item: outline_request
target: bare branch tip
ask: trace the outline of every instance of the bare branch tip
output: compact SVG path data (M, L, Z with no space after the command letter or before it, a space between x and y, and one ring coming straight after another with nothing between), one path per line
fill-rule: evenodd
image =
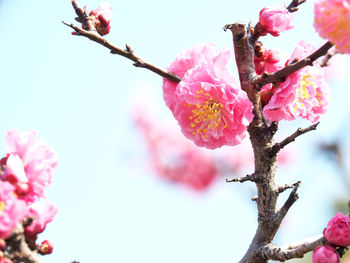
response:
M227 30L232 28L233 24L226 24L223 28L223 29L226 33Z

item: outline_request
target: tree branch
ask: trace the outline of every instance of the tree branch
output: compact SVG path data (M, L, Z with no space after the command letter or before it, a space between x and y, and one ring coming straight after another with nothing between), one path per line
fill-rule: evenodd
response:
M83 36L95 42L100 44L110 50L111 53L119 55L129 59L136 63L133 64L133 66L145 68L173 82L178 83L181 81L181 78L175 75L147 62L134 54L134 52L127 44L125 50L122 49L114 45L102 37L94 31L88 31L78 27L72 24L67 24L69 23L62 22L63 24L74 29L78 36Z
M96 31L96 29L90 18L89 20L88 12L86 8L81 8L77 2L76 0L72 0L72 5L78 17L75 20L83 24L84 27L89 31Z
M255 79L254 84L261 86L263 86L269 83L275 83L293 73L303 68L304 67L312 65L314 61L318 59L320 57L326 55L328 51L333 45L332 43L328 41L321 47L313 53L307 57L299 61L292 63L288 65L284 68L276 72L272 73L267 73L265 72L260 76Z
M316 122L318 123L313 124L308 127L304 129L300 128L298 128L296 132L295 132L291 135L279 143L275 143L271 149L271 154L273 155L277 154L280 150L290 143L294 141L295 141L295 139L301 135L313 130L317 130L316 129L320 122Z
M301 258L307 253L311 251L315 248L319 246L324 245L326 242L325 238L322 235L321 237L317 237L317 239L309 240L300 244L296 247L286 248L288 249L279 248L272 244L269 244L265 246L262 250L262 255L267 259L282 261L282 262L290 259L297 258Z
M260 100L260 93L256 90L252 84L252 81L256 76L254 65L254 49L253 45L249 41L250 34L249 36L250 31L247 32L245 24L236 23L234 24L228 24L223 27L225 31L229 29L232 32L234 45L235 57L238 70L241 87L247 94L249 99L253 104L253 112L254 118L253 122L261 124L262 122L266 127L266 121L262 113L261 105Z
M73 29L75 34L79 36L83 36L109 49L112 54L116 54L132 60L134 63L133 65L137 67L145 68L175 83L179 83L181 80L181 78L154 65L147 62L134 54L134 51L127 44L125 49L120 48L114 45L105 39L97 33L95 28L88 15L86 8L81 8L78 4L76 0L72 0L72 5L78 17L75 19L79 22L83 24L85 29L83 29L72 24L69 24L63 21L61 22L65 25Z
M337 48L333 48L329 50L326 56L325 56L320 64L321 67L325 67L330 65L329 62L329 61L332 57L338 53L336 49Z
M301 183L301 181L297 181L299 182L295 183L293 189L288 198L281 209L280 209L278 213L278 216L281 222L283 218L284 218L288 211L295 202L299 197L297 193L297 191Z

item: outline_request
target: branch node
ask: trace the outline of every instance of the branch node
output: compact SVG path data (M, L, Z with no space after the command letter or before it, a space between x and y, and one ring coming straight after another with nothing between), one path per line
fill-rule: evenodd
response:
M145 64L144 63L140 61L136 61L136 62L132 64L136 67L142 68L145 68Z
M134 52L131 47L127 44L125 46L125 51L131 53L133 53Z

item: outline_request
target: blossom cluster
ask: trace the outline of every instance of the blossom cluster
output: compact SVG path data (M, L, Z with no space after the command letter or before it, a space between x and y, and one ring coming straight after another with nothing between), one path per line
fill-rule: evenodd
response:
M239 84L233 75L226 68L230 55L228 50L219 51L211 44L196 45L181 52L168 68L169 71L181 77L182 81L177 84L165 79L163 83L163 95L165 102L178 122L184 135L194 141L196 145L212 149L227 145L238 145L245 136L247 125L252 118L252 105L245 94L240 88ZM329 88L324 79L322 70L318 65L306 67L291 74L282 82L265 85L260 93L264 116L270 121L291 120L301 117L315 123L327 110L329 102ZM261 49L255 57L255 68L258 75L264 72L275 72L291 62L305 57L313 52L314 48L308 43L301 41L297 45L290 58L284 62L277 51Z
M225 49L220 51L212 44L207 43L200 45L196 45L180 52L175 59L168 67L168 71L180 77L181 81L177 84L164 78L163 85L163 96L166 104L179 124L183 134L197 145L212 149L227 145L236 145L241 143L246 134L247 126L252 119L252 105L247 96L241 89L239 83L226 67L231 55L229 50ZM320 66L314 65L302 68L276 83L271 83L262 87L260 94L264 117L269 121L292 120L298 118L304 118L315 123L327 110L329 102L329 89L324 79L323 71ZM306 57L314 51L314 47L304 41L299 41L289 59L284 59L278 51L263 49L262 44L256 46L254 62L256 74L271 73L279 70L291 63ZM275 37L281 32L294 28L291 24L293 16L285 7L281 6L262 9L259 16L260 34L265 36L268 32Z
M324 229L323 234L324 238L328 241L328 245L315 248L313 255L313 263L339 263L339 256L336 249L340 247L346 247L350 245L350 215L345 216L341 213L337 213L329 222L326 228Z
M30 247L35 246L35 242L39 233L43 232L47 224L52 221L57 211L57 207L52 203L46 199L46 189L51 184L53 172L57 168L58 160L54 149L48 146L42 138L37 138L37 132L33 130L25 131L19 131L17 128L6 132L6 156L0 160L0 243L6 243L6 239L10 237L13 229L26 218L31 217L33 221L25 230L26 239ZM42 254L49 254L52 250L52 244L48 241L44 241L40 246L32 248L37 250ZM6 245L1 248L6 250ZM46 248L41 251L40 247Z

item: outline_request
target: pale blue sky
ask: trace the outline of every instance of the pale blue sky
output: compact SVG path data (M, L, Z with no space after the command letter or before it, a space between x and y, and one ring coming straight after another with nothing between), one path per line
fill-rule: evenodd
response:
M156 106L161 114L170 116L169 111L161 100L161 78L146 70L134 68L131 62L121 57L111 55L106 49L86 39L72 36L69 28L63 25L61 21L74 22L74 13L69 0L1 0L0 5L0 42L1 102L2 120L0 126L0 134L14 127L22 129L36 128L48 143L56 148L60 161L53 183L49 190L49 198L59 206L59 213L41 238L51 239L55 246L54 254L43 258L48 263L67 263L77 259L81 263L104 262L117 262L188 263L237 262L243 255L256 230L256 213L254 204L250 201L251 193L249 185L226 184L222 179L203 195L196 195L185 189L159 181L139 164L129 161L142 154L142 144L130 121L129 102L138 89L153 89L160 95ZM113 0L114 13L112 29L108 39L122 47L127 43L143 58L163 67L169 64L180 50L194 44L204 42L214 42L220 47L225 46L232 47L231 34L221 29L227 23L257 21L259 11L266 5L284 4L280 0L260 1L245 1L223 0L219 1L187 0L168 1L152 0L119 1ZM348 88L349 76L332 85L332 108L329 114L322 119L318 130L297 140L296 147L300 149L298 161L286 170L279 170L278 182L289 183L301 180L300 199L292 209L280 236L283 243L320 233L329 218L325 216L331 205L331 199L346 193L329 164L312 150L312 143L319 139L335 136L349 113L343 90ZM287 52L292 50L293 44L301 38L319 46L323 41L318 38L312 26L312 1L307 1L295 15L296 29L285 33L279 38L267 37L263 39L266 48L281 48ZM299 125L308 125L307 121L281 125L286 132L292 132ZM84 3L93 8L98 7L98 1L88 0ZM4 139L0 138L0 149L4 149Z

